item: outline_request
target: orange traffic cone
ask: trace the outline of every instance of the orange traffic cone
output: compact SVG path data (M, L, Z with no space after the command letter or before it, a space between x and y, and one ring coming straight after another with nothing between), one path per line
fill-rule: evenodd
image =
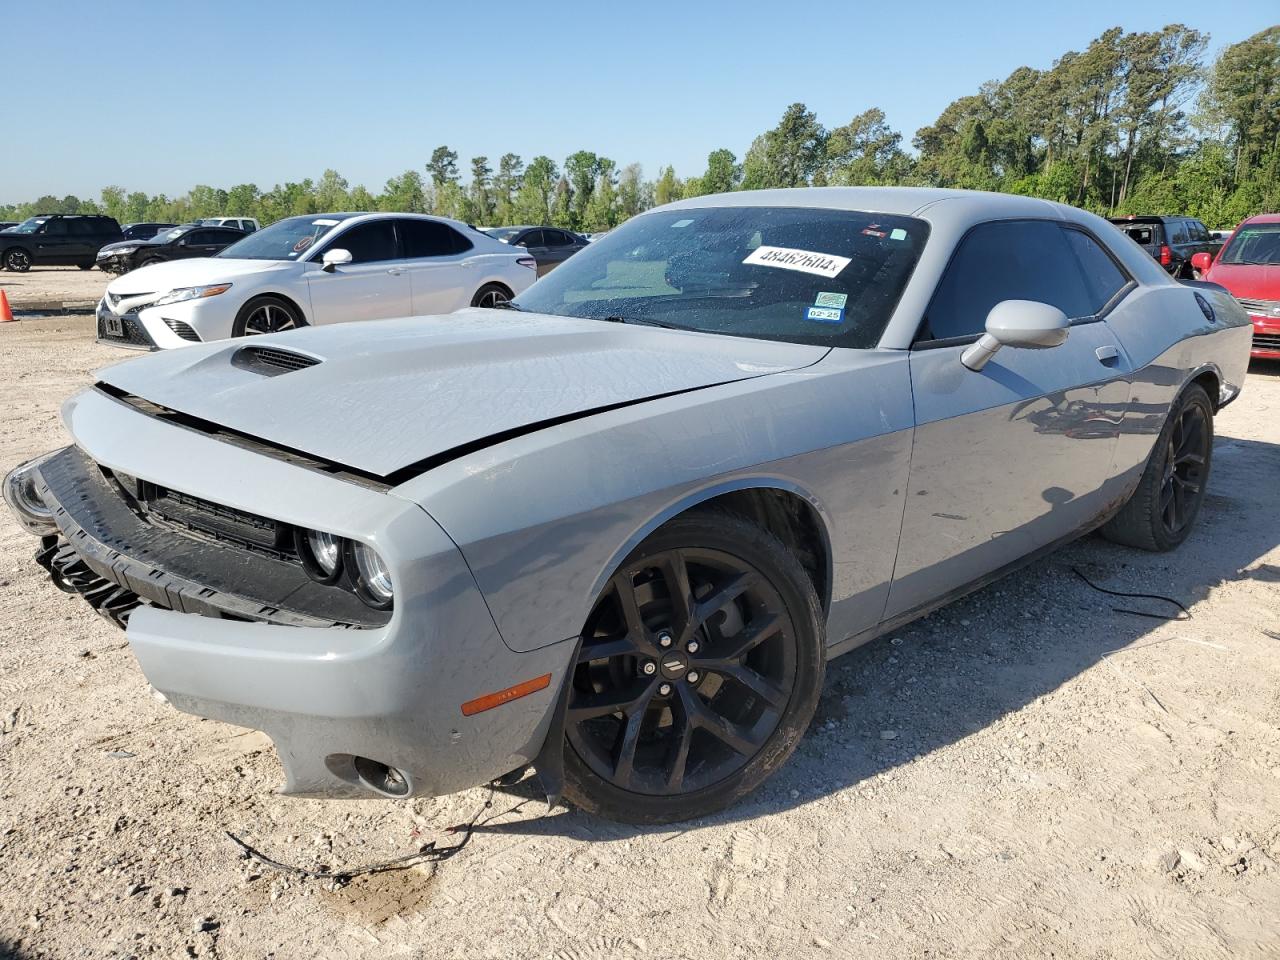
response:
M10 322L15 320L15 318L9 304L4 290L0 287L0 322Z

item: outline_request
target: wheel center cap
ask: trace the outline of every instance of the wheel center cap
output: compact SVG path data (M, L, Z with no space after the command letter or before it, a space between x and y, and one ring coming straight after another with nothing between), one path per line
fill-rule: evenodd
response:
M666 652L659 659L661 675L668 680L675 680L683 678L689 667L687 656L681 652Z

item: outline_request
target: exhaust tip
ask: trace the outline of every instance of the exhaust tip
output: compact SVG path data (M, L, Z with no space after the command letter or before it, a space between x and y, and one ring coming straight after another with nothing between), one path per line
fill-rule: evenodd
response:
M358 756L353 758L353 767L361 783L368 788L387 797L400 798L407 796L410 790L409 778L401 771L389 765L367 758Z

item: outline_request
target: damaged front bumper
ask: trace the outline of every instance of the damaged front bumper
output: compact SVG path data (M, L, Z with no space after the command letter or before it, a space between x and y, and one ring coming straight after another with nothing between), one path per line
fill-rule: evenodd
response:
M179 710L263 731L273 739L285 770L284 794L318 797L438 795L483 783L532 762L543 745L573 653L571 640L521 654L506 646L457 547L422 508L389 492L370 489L147 417L92 391L67 406L67 420L82 447L63 450L34 467L34 488L54 527L41 529L39 559L60 588L82 594L95 609L123 626L147 680ZM254 503L262 514L375 542L396 580L395 607L377 623L373 613L323 604L321 591L340 591L308 581L300 566L153 523L133 512L110 486L113 472L163 483L239 511ZM545 688L496 708L466 716L463 703L549 674Z

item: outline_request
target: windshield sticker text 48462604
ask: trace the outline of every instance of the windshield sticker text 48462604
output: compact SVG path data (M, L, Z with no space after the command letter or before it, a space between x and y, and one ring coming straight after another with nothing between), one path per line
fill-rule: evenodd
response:
M808 273L834 279L852 260L842 257L799 249L762 245L753 250L742 262L748 264L772 267Z

